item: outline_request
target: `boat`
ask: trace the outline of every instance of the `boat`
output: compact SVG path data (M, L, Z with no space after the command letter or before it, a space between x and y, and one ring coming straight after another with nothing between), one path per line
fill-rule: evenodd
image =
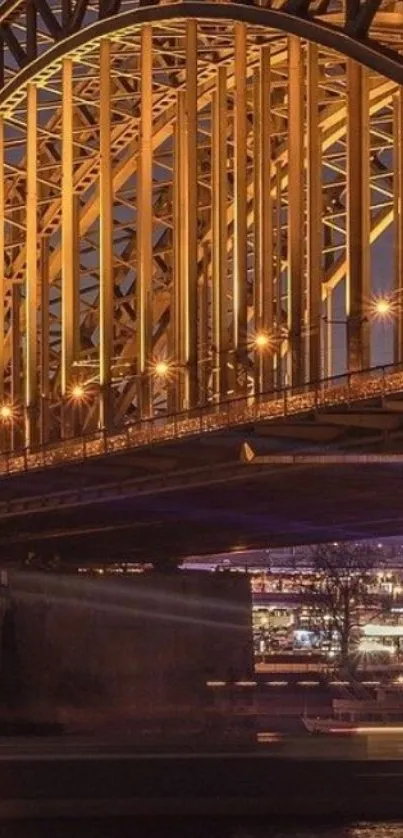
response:
M339 721L331 717L327 718L316 717L316 718L305 716L302 716L302 721L307 731L311 734L347 733L355 731L355 727L352 723Z
M306 730L311 734L362 733L403 732L403 695L389 694L384 690L379 690L375 697L367 697L360 699L350 696L346 699L334 699L332 703L332 717L309 717L305 709L302 722Z

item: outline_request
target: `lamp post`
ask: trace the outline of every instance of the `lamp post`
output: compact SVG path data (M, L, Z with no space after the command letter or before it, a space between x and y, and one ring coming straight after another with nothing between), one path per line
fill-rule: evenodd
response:
M327 377L331 377L332 373L331 365L331 355L330 357L332 343L331 336L331 326L336 325L340 325L345 326L347 330L352 322L361 324L375 322L386 324L392 322L399 312L400 306L395 294L383 294L372 297L368 302L367 307L367 313L364 317L334 318L325 315L321 318L327 327L326 354L324 366L327 371Z

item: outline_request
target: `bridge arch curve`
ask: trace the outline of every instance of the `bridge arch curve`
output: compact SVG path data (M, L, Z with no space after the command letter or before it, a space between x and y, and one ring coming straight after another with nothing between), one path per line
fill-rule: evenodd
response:
M400 54L368 37L358 37L324 20L305 17L298 17L281 10L233 2L216 2L184 0L182 2L164 3L157 6L147 6L120 13L97 22L57 42L47 52L27 64L0 92L0 107L33 77L41 74L49 66L88 43L138 25L176 20L191 19L240 22L293 35L321 46L330 48L401 85L403 81L403 59Z
M291 384L298 386L332 372L332 312L322 306L345 277L348 368L356 370L370 365L369 282L371 244L393 223L397 245L402 235L399 224L400 150L393 155L393 136L403 128L400 84L403 76L401 60L366 40L358 41L326 24L252 6L187 3L143 8L100 21L60 42L18 73L0 94L4 195L0 195L6 312L0 369L5 405L19 417L7 423L5 444L33 446L101 428L115 430L129 422L204 407L237 395L252 396Z

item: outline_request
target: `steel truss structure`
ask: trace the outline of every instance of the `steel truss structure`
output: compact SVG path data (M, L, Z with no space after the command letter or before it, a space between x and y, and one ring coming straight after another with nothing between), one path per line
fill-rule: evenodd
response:
M370 0L276 0L270 5L188 2L136 8L132 0L60 0L6 0L0 6L1 75L0 114L0 292L4 300L0 329L0 409L4 449L37 446L103 428L110 433L141 419L212 405L238 395L252 396L287 386L297 387L333 374L333 350L340 345L340 331L333 323L333 302L338 293L346 323L345 368L352 372L371 367L371 293L378 243L383 240L392 254L383 266L384 284L393 302L394 362L403 361L403 316L399 298L403 288L403 96L403 15L399 3Z

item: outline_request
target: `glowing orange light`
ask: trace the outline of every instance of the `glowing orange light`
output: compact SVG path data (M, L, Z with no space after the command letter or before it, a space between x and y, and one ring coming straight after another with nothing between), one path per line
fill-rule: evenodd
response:
M77 384L72 387L71 394L73 399L78 401L84 398L85 392L84 388L81 384Z
M6 404L3 404L0 408L0 416L1 420L5 421L9 421L12 417L13 415L13 411L11 406Z
M388 299L384 298L380 298L375 302L375 307L377 314L381 316L385 316L391 313L391 303Z
M403 726L401 725L391 726L393 725L386 726L384 725L374 726L375 727L367 726L361 726L356 728L356 732L359 734L394 734L403 732Z
M154 374L160 377L165 377L168 375L169 371L169 366L167 362L163 361L157 361L154 367Z
M270 340L269 335L263 332L256 334L254 342L257 349L264 349L268 347L270 344Z
M397 300L389 296L375 296L370 303L370 310L369 312L371 316L377 319L386 321L394 317L398 312L399 307Z

